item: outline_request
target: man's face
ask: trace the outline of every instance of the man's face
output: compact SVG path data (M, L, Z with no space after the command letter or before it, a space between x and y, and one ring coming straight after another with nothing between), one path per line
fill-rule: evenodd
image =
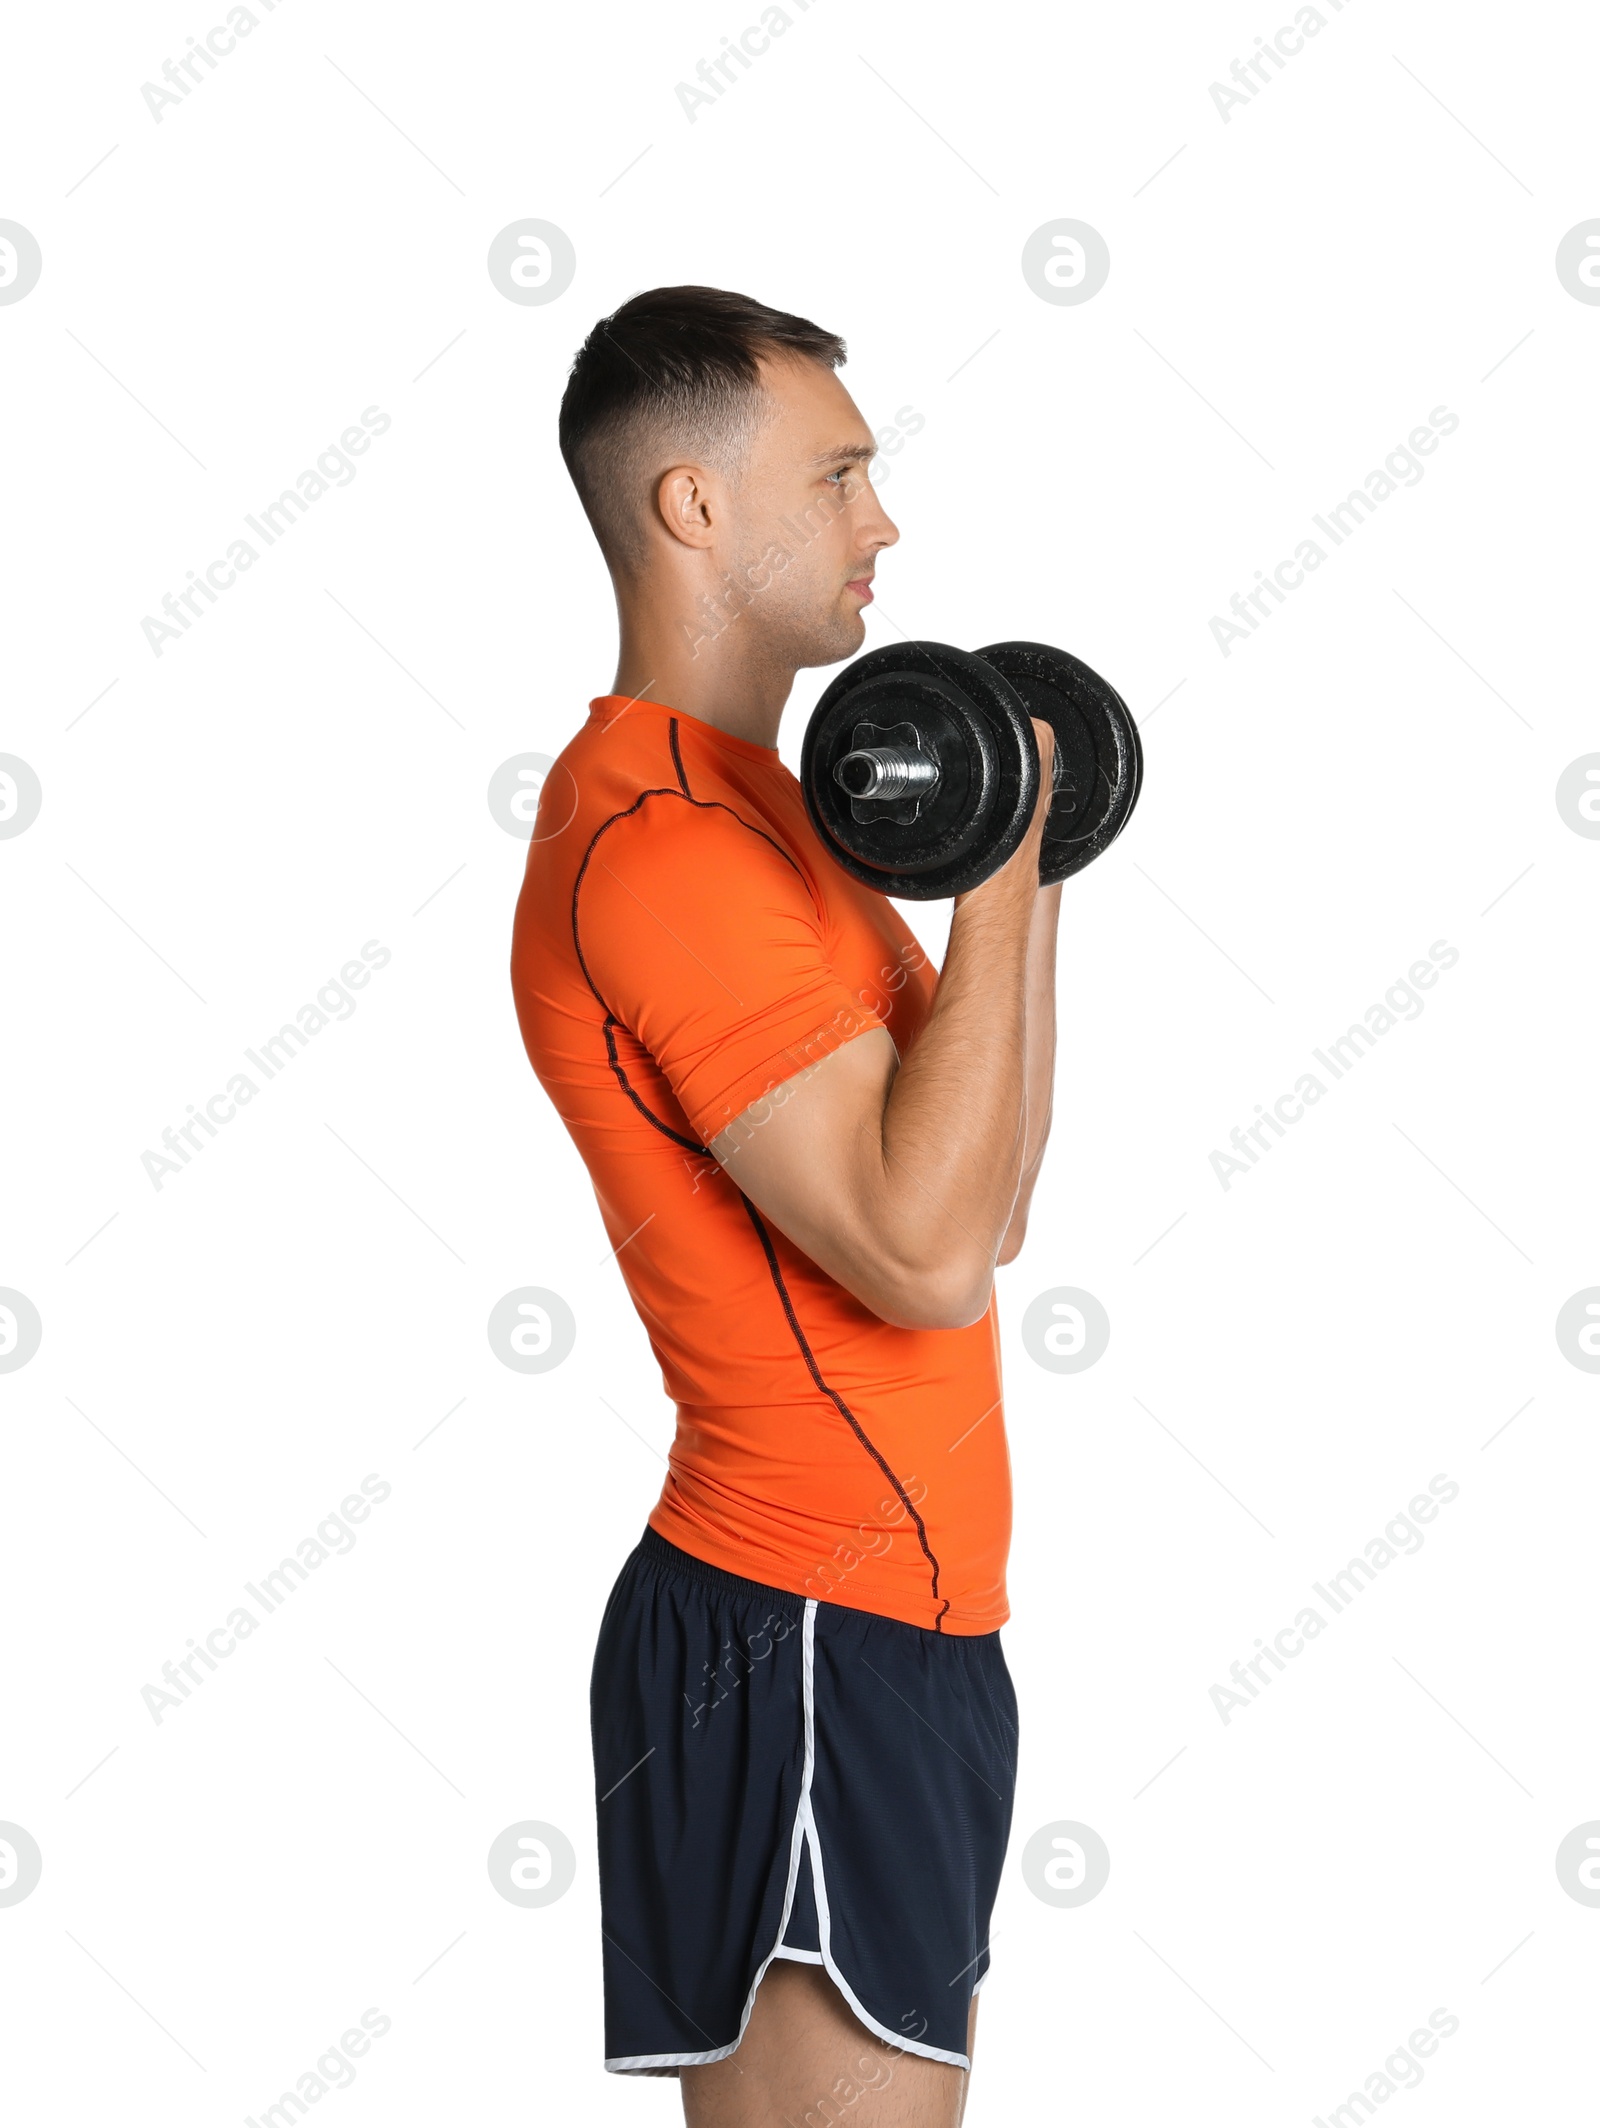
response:
M871 432L835 373L813 360L782 360L761 365L770 405L739 478L728 494L725 536L717 540L717 564L738 590L725 607L737 627L753 631L764 650L791 669L833 664L861 647L877 554L900 536L877 500L866 470L876 448Z

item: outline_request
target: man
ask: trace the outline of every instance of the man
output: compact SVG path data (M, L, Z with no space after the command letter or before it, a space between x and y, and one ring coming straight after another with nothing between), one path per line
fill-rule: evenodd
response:
M878 556L899 538L870 485L873 436L836 375L844 343L807 321L725 291L690 287L640 294L597 326L576 358L561 410L560 446L615 583L621 631L616 680L547 775L516 917L511 974L528 1056L589 1168L606 1228L679 1416L667 1484L606 1606L592 1678L608 2070L678 2075L690 2128L847 2117L854 2128L958 2123L1014 1787L1017 1706L999 1643L1011 1515L992 1273L1018 1253L1048 1131L1054 1056L1053 965L1060 890L1037 883L1054 741L1040 721L1041 797L1027 839L997 875L956 898L944 968L936 978L897 909L831 863L775 742L795 673L857 651Z

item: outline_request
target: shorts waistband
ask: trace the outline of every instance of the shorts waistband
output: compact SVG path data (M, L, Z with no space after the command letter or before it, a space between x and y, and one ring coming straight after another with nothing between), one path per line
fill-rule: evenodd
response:
M637 1550L638 1556L661 1568L725 1592L755 1598L783 1608L797 1620L802 1616L807 1599L803 1596L729 1573L675 1546L647 1524Z

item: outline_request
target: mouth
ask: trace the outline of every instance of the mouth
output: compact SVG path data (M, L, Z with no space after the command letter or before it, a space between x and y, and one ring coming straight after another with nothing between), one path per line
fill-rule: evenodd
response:
M847 582L846 589L856 594L864 605L872 603L874 597L870 577L860 577Z

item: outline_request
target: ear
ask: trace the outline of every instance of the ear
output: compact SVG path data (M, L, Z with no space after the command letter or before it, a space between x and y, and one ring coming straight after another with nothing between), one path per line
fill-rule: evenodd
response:
M705 467L686 463L669 469L658 481L655 497L658 518L673 538L690 547L704 549L715 543L715 520L723 498L720 485Z

